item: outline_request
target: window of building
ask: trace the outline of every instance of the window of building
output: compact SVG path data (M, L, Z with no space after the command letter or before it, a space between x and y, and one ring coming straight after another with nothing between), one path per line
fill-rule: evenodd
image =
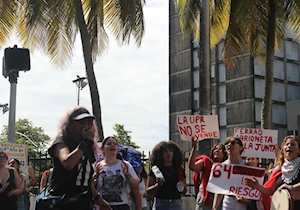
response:
M199 91L194 91L194 96L193 101L194 99L193 107L194 109L198 109L199 107Z
M273 123L281 124L285 125L286 123L286 112L285 107L284 105L272 104L272 119Z
M261 98L262 100L264 93L264 81L263 79L255 78L255 84L254 82L255 90L255 98Z
M224 42L220 42L222 43L219 43L217 47L218 51L218 61L222 61L223 58L222 53L224 45Z
M286 65L287 75L287 79L288 81L299 82L299 64L298 64L287 62Z
M226 128L224 129L220 129L220 142L223 143L224 143L227 136L227 129Z
M290 60L294 60L297 61L298 59L298 44L295 42L291 41L287 41L285 42L286 44L286 58Z
M284 83L278 82L274 82L273 85L273 90L272 99L277 101L284 102L286 101L285 92L285 88Z
M221 104L225 104L226 102L226 85L220 85L219 88L219 103Z
M193 88L199 88L199 70L195 70L197 71L193 71Z
M219 110L219 126L226 126L227 124L227 116L226 109L227 111L226 107L220 107Z
M194 50L193 53L193 67L195 68L199 67L199 63L198 50Z
M226 78L226 72L224 63L221 63L219 66L219 82L225 82Z
M212 107L212 115L216 115L216 107Z
M285 76L284 75L284 62L280 60L274 60L274 78L280 79L284 80Z
M259 63L258 59L255 58L254 63L254 72L257 76L258 75L264 76L265 74L265 68L263 64Z
M296 100L300 98L300 87L295 85L292 85L288 84L287 87L287 99L288 101L292 100Z
M259 122L261 122L261 109L262 103L257 101L255 103L255 120Z
M211 67L211 78L215 78L215 64L212 64Z

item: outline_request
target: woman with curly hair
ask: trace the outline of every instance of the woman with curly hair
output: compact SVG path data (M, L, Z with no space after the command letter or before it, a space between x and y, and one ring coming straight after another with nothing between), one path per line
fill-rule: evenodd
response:
M300 168L300 137L291 135L285 137L282 143L281 148L277 162L278 169L274 170L271 175L268 181L263 185L259 184L256 179L245 178L245 184L251 187L259 190L262 194L263 202L265 209L270 209L270 197L277 190L288 189L291 194L297 200L294 200L294 209L300 209L300 176L299 172Z
M181 193L185 193L187 189L186 186L186 178L184 170L181 166L183 161L183 154L181 150L177 144L171 141L163 141L156 145L152 151L150 158L150 162L151 166L157 166L162 173L163 177L156 177L152 169L147 180L147 193L154 195L155 199L153 209L158 210L183 210L182 205L180 200L181 196Z
M93 164L95 161L95 156L98 155L98 148L96 143L98 139L97 134L97 129L94 116L90 114L88 110L81 106L76 106L68 111L62 118L57 136L48 151L53 159L54 167L49 191L51 195L60 196L64 199L58 203L56 210L64 209L81 210L91 210L93 207L93 203L100 205L102 209L111 209L98 193L92 181L92 176L94 172L93 168ZM39 209L45 209L43 206Z
M224 162L227 158L227 153L224 145L220 143L214 145L211 150L209 156L203 155L196 156L196 150L198 141L192 138L192 149L188 161L189 169L194 171L193 178L194 183L199 189L197 196L196 203L196 210L210 210L212 206L213 194L208 192L206 189L208 182L211 170L212 164L216 162Z

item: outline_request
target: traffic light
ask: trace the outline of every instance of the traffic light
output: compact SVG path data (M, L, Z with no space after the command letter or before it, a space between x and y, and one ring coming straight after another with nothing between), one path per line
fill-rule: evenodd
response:
M3 76L6 77L9 75L11 71L29 71L31 67L30 66L30 56L29 49L23 48L17 48L16 44L13 48L5 48L3 60Z

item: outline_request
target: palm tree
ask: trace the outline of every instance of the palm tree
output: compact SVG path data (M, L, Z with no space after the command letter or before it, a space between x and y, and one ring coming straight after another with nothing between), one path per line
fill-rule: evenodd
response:
M200 114L211 114L211 110L210 69L210 60L209 45L213 46L217 44L226 31L224 25L228 25L228 14L226 17L226 11L230 11L228 9L229 4L225 1L211 1L210 4L205 0L200 3L200 0L178 0L173 2L175 2L175 6L180 16L180 22L182 30L184 35L190 36L195 34L197 40L200 38L199 59L199 79L200 83L199 88L199 106Z
M211 19L212 24L211 33L218 36L211 37L212 42L212 46L221 40L219 39L225 35L223 52L223 59L229 68L234 65L233 58L238 55L243 54L246 52L260 61L265 63L265 89L262 107L261 127L265 129L271 129L272 125L271 114L274 65L274 57L275 49L280 47L283 39L286 27L295 34L295 37L299 37L300 27L300 20L299 16L300 8L300 2L296 0L284 0L280 1L272 0L245 0L241 1L237 0L210 0L212 14ZM180 16L182 32L189 34L196 28L195 25L197 22L197 15L199 15L200 9L194 6L200 0L177 0L177 6ZM212 25L216 23L214 28ZM214 29L217 32L212 32Z
M76 36L80 31L86 74L89 84L93 110L99 131L99 140L103 139L103 131L101 117L101 112L100 99L95 76L93 65L96 59L108 46L109 39L105 29L108 28L116 38L121 46L123 44L128 44L132 36L138 46L140 46L144 32L144 26L143 7L146 0L128 0L124 1L116 0L27 0L11 0L9 1L1 0L0 15L1 22L0 27L0 46L2 46L16 27L17 34L21 41L22 45L32 49L41 49L50 55L52 63L65 66L71 59Z

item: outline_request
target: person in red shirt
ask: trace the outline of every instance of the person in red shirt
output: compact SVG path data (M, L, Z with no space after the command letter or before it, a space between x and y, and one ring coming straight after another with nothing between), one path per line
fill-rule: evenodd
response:
M209 156L203 155L196 156L196 152L198 141L193 138L191 140L192 144L192 148L188 161L189 169L193 171L194 171L193 178L193 179L195 186L199 188L199 191L197 195L196 204L196 210L210 210L212 205L213 198L213 194L209 193L206 189L208 182L212 165L215 162L222 162L227 159L227 155L226 150L224 145L220 143L219 144L215 144L211 150Z

